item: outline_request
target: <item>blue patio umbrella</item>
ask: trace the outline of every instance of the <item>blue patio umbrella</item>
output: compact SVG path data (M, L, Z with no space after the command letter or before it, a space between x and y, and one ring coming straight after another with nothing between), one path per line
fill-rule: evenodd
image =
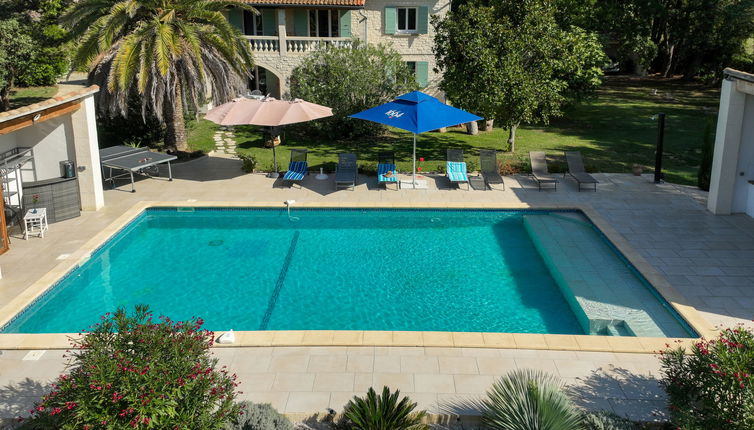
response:
M419 91L415 91L400 96L388 103L351 115L350 117L376 122L405 130L413 133L413 169L412 184L416 187L416 135L429 131L484 119L470 113L448 105L433 97Z

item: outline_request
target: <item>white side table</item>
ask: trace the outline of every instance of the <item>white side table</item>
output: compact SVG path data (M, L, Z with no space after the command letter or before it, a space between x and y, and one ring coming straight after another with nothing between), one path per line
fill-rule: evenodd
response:
M44 233L48 228L46 213L46 208L38 208L34 209L28 210L24 217L25 224L24 235L24 239L27 240L30 233L38 233L40 237L44 238Z

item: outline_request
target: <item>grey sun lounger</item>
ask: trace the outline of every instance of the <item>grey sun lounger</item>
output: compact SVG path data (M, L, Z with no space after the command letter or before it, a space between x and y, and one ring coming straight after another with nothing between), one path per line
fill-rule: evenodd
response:
M342 187L350 188L351 190L355 190L355 185L358 173L357 158L355 154L351 153L338 153L339 161L336 169L335 182L335 186L336 190Z
M453 184L457 185L459 188L462 183L466 183L467 190L470 190L470 186L467 173L467 166L464 160L463 150L455 149L447 149L446 174L449 180L453 186Z
M556 191L558 180L549 174L546 159L545 153L541 151L533 151L529 152L531 167L532 171L530 175L537 182L540 192L543 184L552 184Z
M567 174L577 181L579 192L582 188L582 184L593 184L596 193L598 181L593 176L586 172L581 154L579 151L565 151L565 155L568 167Z
M496 157L496 150L480 150L480 168L481 174L484 179L486 185L491 189L493 189L492 185L502 185L502 189L505 190L504 178L500 175Z
M159 175L159 169L156 167L160 164L167 163L168 171L168 180L172 182L172 171L170 162L177 159L177 156L150 151L145 148L138 148L122 145L117 145L100 150L100 162L103 172L103 179L110 182L112 188L115 188L115 180L122 177L130 176L131 188L131 193L135 192L134 179L134 174L150 177ZM113 174L113 170L125 172L115 175ZM149 170L154 170L154 173L149 173ZM104 174L106 168L108 173Z

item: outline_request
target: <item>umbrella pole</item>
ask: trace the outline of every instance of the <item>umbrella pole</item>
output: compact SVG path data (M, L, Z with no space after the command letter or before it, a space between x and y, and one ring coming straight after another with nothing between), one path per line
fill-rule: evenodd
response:
M413 176L412 178L413 188L416 189L416 135L414 132L413 137Z

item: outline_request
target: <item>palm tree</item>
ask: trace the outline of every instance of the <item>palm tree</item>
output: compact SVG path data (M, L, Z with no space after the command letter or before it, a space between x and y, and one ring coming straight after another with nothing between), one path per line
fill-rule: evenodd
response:
M221 12L230 6L257 12L246 4L232 0L81 0L73 5L62 17L63 22L79 42L72 64L73 69L85 66L90 71L89 80L101 87L98 103L101 109L110 115L126 115L129 95L136 94L141 98L143 115L150 111L166 124L166 144L168 148L183 151L187 149L184 115L186 108L194 112L209 96L215 104L223 103L238 95L244 87L253 65L250 45L228 21Z

